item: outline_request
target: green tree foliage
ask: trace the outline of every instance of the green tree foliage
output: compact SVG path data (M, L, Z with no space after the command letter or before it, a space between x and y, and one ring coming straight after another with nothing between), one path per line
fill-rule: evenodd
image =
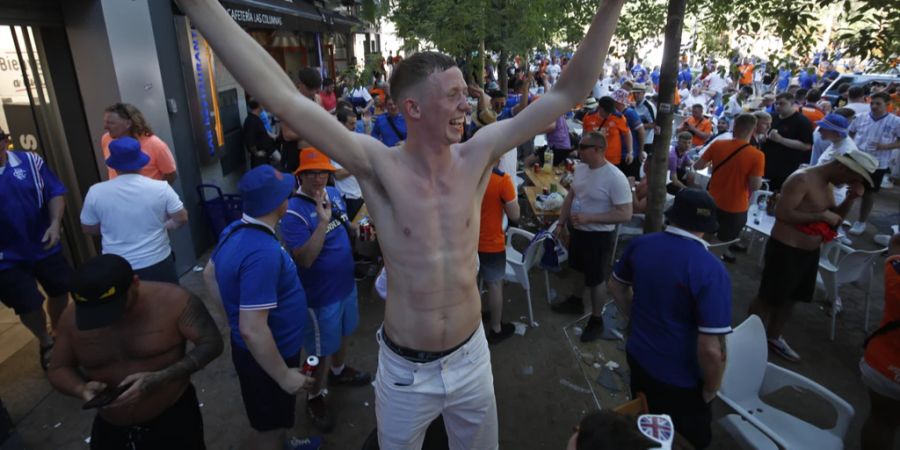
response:
M896 66L897 60L900 56L900 9L895 0L870 0L858 1L844 0L843 5L842 21L848 25L839 30L838 43L838 48L845 48L848 55L870 60L875 63L873 69L878 70L884 70Z

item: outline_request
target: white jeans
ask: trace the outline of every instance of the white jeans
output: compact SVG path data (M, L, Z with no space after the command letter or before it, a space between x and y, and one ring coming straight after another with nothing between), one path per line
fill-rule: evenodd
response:
M449 440L449 447L454 450L472 449L483 450L498 449L498 423L489 350L483 327L479 327L467 343L449 355L428 363L414 363L398 355L384 344L381 329L375 334L380 347L377 373L374 385L376 398L375 404L379 444L381 450L421 450L427 426L442 413Z

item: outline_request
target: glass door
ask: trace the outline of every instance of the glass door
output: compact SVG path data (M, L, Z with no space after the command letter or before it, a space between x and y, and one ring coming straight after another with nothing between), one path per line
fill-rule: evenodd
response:
M39 154L67 188L66 201L66 212L63 223L64 229L64 250L71 261L80 262L96 254L94 241L81 232L79 216L83 197L74 168L71 154L65 134L53 86L51 71L46 69L44 47L39 29L29 26L3 25L0 29L0 127L11 136L11 146L17 150L32 151Z

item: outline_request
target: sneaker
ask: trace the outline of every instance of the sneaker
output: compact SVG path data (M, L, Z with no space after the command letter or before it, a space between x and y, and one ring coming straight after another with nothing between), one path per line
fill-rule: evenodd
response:
M364 386L370 384L372 380L371 374L367 372L363 372L349 366L345 366L340 375L335 375L333 372L329 373L329 384L332 385L359 386Z
M856 223L855 221L849 231L849 234L858 236L864 233L866 229L866 223L857 221Z
M837 240L842 244L849 246L853 246L853 241L848 237L845 235L840 235L842 236L838 236Z
M729 263L735 263L737 259L735 255L730 252L732 251L726 251L720 257L722 261Z
M598 317L591 315L580 337L581 342L590 342L598 339L601 337L603 329L603 321L602 317Z
M311 399L307 398L307 405L306 409L308 417L315 428L324 433L330 432L334 427L334 421L332 416L328 410L325 399L325 394L323 393Z
M322 443L322 439L318 437L310 437L302 438L292 437L285 442L285 450L317 450L321 449Z
M572 314L579 315L584 314L584 307L582 299L573 295L571 295L564 300L551 305L551 309L553 312L565 314Z
M740 243L737 243L729 245L728 250L735 253L745 253L748 251L748 247L745 245Z
M800 361L800 355L789 346L782 336L776 339L769 339L768 342L770 348L774 351L780 356L785 359L792 362L796 362Z
M514 334L515 330L515 326L513 324L506 322L502 322L500 332L496 332L489 328L488 331L487 340L490 345L494 345L499 343L506 339Z

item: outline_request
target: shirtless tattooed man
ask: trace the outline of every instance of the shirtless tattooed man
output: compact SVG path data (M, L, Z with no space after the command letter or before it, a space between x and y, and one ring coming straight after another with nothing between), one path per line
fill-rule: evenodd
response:
M89 260L77 270L72 283L73 301L62 316L55 349L48 371L49 381L58 391L81 399L100 408L93 424L90 444L92 449L205 449L202 419L195 390L190 381L191 374L201 369L223 352L223 339L202 301L174 283L140 282L127 261L118 255L106 254ZM188 339L195 345L190 351L185 351Z
M307 141L344 167L357 178L379 233L379 240L390 277L384 324L377 336L380 343L379 364L375 383L379 444L384 449L420 449L427 425L442 413L452 449L494 449L498 447L497 421L489 352L481 322L479 293L473 268L476 264L481 202L494 163L509 149L526 141L585 98L600 74L624 0L603 0L582 43L553 90L514 118L485 126L468 142L460 143L466 114L470 111L465 80L451 57L431 52L418 53L400 63L391 74L390 91L408 125L407 143L390 149L369 136L351 133L319 106L302 96L276 62L233 21L217 0L177 0L229 70L252 95Z
M856 199L862 196L864 191L863 183L872 185L871 175L877 168L877 160L866 154L855 150L838 156L831 163L798 170L789 176L783 184L782 192L775 209L775 223L765 249L765 263L757 297L751 305L749 313L758 315L765 326L770 348L784 358L791 361L799 361L800 357L784 340L782 333L797 301L810 302L814 294L819 261L820 248L823 243L836 237L836 229L840 226ZM847 184L848 188L847 196L840 205L836 205L831 185L839 186Z

